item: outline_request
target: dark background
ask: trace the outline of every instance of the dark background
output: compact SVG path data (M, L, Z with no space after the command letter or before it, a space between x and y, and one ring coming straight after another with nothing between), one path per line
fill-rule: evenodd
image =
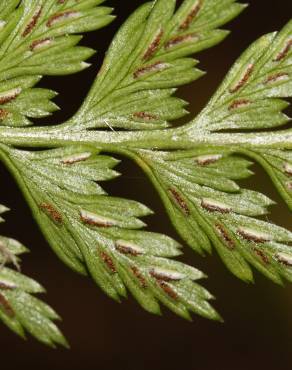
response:
M215 306L226 320L224 324L214 323L196 316L193 323L186 322L165 310L163 317L155 317L143 311L131 298L120 305L110 300L88 279L78 276L63 265L51 251L32 218L30 212L14 182L4 169L0 168L1 188L0 202L12 208L0 232L19 239L31 249L31 253L23 258L23 271L41 282L49 292L44 297L65 320L59 325L71 344L71 350L60 349L50 350L29 337L25 343L2 325L0 331L0 367L4 369L26 369L75 370L87 369L124 370L223 369L227 370L266 369L286 370L292 368L292 284L287 284L283 289L255 273L256 284L248 285L238 280L229 273L216 255L203 259L186 247L183 260L203 270L210 276L203 284L217 297ZM224 43L200 54L201 68L208 71L208 75L192 84L180 89L179 95L190 102L190 108L192 116L203 107L234 61L251 42L262 34L279 29L292 17L292 0L269 1L265 0L250 0L250 7L227 27L233 32ZM61 121L71 116L77 109L91 84L112 36L126 16L140 4L139 0L123 1L108 0L108 4L114 6L118 19L108 27L85 37L82 43L98 50L97 55L92 58L93 66L80 74L63 78L45 78L41 85L57 90L60 94L56 101L63 110L55 115L52 122ZM126 176L105 186L112 194L140 200L155 210L156 215L148 219L149 226L154 230L166 233L178 239L171 226L156 194L143 174L126 159L119 169ZM281 204L272 208L269 219L291 229L291 215L272 187L271 182L262 170L258 169L258 174L244 184L264 192Z

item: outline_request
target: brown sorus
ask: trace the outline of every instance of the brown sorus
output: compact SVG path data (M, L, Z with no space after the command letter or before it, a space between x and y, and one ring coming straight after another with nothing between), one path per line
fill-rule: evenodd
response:
M198 14L202 7L203 1L204 0L198 0L198 1L191 10L189 14L187 16L183 22L180 26L179 29L181 30L185 30L189 28L192 22Z
M228 109L231 110L243 107L244 106L249 105L251 103L250 100L246 99L236 99L238 100L234 100L229 106Z
M175 201L185 215L188 216L190 215L190 210L187 204L180 194L176 189L172 188L170 188L169 191Z
M117 272L113 261L111 257L105 252L104 251L100 251L100 256L103 261L107 266L112 273L116 273Z
M51 16L47 22L47 24L46 22L47 27L51 27L54 23L60 19L64 18L64 19L72 16L73 15L77 14L77 12L75 11L65 11L63 12L57 13Z
M15 313L12 307L4 295L0 293L0 305L8 317L13 318L15 315Z
M25 37L30 34L33 29L37 23L38 20L41 15L42 11L42 7L39 7L39 8L33 16L29 23L27 25L22 34L22 37Z
M160 71L165 68L166 64L161 62L162 61L158 61L154 63L137 69L134 73L133 75L135 79L136 79L148 73Z
M275 74L274 74L267 77L267 78L264 82L264 84L267 84L271 82L275 82L282 79L284 77L289 77L289 74L288 73L280 72Z
M216 223L215 226L217 233L222 239L224 243L228 248L228 249L233 250L235 249L235 243L233 239L230 236L224 226L218 223Z
M2 120L6 119L9 114L9 112L7 110L3 109L0 108L0 120Z
M253 248L254 253L261 259L263 263L267 265L270 262L268 257L264 252L257 248Z
M141 255L141 253L136 250L125 245L119 244L121 243L116 243L115 248L121 253L126 255L130 255L135 257Z
M252 242L259 243L264 243L269 241L268 239L263 236L255 234L253 234L244 230L238 228L237 233L245 239Z
M247 69L240 81L232 88L229 89L230 93L234 93L238 91L240 89L246 84L250 77L253 71L255 65L251 64L247 67Z
M157 116L153 114L145 112L144 112L140 111L142 112L137 112L133 113L133 117L136 118L141 119L146 121L157 120Z
M134 275L139 281L142 288L146 288L147 286L146 280L145 279L138 268L135 266L131 266L131 270Z
M43 44L48 43L46 42L51 41L51 38L47 37L49 38L40 39L33 41L30 45L30 50L33 51L39 46L41 46Z
M182 35L174 37L168 40L165 45L165 49L168 49L188 41L195 41L199 39L199 37L197 34L193 33L193 34Z
M150 271L150 275L156 279L159 280L168 282L180 280L182 279L178 279L176 278L170 276L172 275L167 275L161 272L158 272L153 269Z
M54 222L60 225L63 221L62 216L51 204L46 203L42 203L38 206L49 215Z
M276 57L273 61L278 62L285 58L288 54L292 46L292 39L290 39L287 43L284 48Z
M147 61L148 60L154 55L158 48L160 44L161 40L163 36L163 30L160 30L159 32L151 43L143 56L143 60Z
M202 208L203 208L210 212L219 212L223 214L226 214L231 212L231 208L227 207L225 208L221 207L218 205L209 203L204 200L202 200L201 203Z
M177 294L166 282L159 280L157 280L159 285L168 296L173 299L176 300L178 299L178 295Z
M21 91L17 89L15 89L15 90L11 95L10 93L6 95L2 95L0 98L0 103L1 105L6 104L10 102L16 98L20 93Z

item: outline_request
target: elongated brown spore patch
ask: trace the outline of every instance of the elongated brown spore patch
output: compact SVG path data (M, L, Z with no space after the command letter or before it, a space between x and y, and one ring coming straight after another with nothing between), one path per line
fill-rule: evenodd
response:
M273 61L278 62L284 59L288 54L289 53L292 46L292 39L290 39L287 43L284 48L276 57Z
M57 0L57 3L60 4L64 4L67 0Z
M254 247L253 249L254 253L258 256L265 265L268 265L270 262L268 257L263 251L259 249Z
M190 216L190 210L186 202L181 195L177 190L173 188L169 188L168 190L172 197L172 198L178 206L186 216Z
M285 266L290 267L292 267L292 256L285 253L282 253L280 252L276 254L275 257L277 261Z
M5 313L8 317L13 318L15 315L15 313L12 307L4 295L0 293L0 308L2 308Z
M121 253L126 255L130 255L136 257L140 255L144 254L142 250L139 247L126 242L121 241L117 241L115 244L115 248Z
M3 93L0 93L0 105L6 104L12 101L18 97L21 92L21 88L17 88L10 90Z
M232 211L231 207L225 204L215 200L207 198L205 198L201 200L201 207L210 212L218 212L224 214L230 213Z
M249 241L257 243L263 243L271 241L271 236L267 234L259 232L258 231L245 228L242 227L237 229L237 233L243 238Z
M115 224L114 220L107 219L103 217L93 213L83 210L81 210L80 213L80 218L83 223L91 226L95 226L102 227L106 228L114 226Z
M17 288L18 287L14 284L2 281L0 281L0 289L5 290L13 290Z
M284 172L289 176L292 176L292 165L289 163L285 163L283 167L284 168Z
M228 232L222 224L216 223L215 226L216 232L222 240L224 245L226 245L229 250L234 250L236 245L235 244L234 240L231 238Z
M41 203L39 206L41 210L43 210L56 224L61 225L62 225L63 221L62 215L59 212L59 211L54 208L54 206L48 203Z
M70 156L67 157L60 160L61 163L67 165L71 165L76 163L85 161L91 157L92 153L90 152L83 152L85 153L80 153Z
M31 51L35 51L42 48L43 47L50 45L52 41L52 38L48 38L50 37L46 38L40 39L33 41L30 45L30 49Z
M46 22L47 27L51 27L55 25L56 23L61 22L68 19L77 17L81 14L79 12L75 11L66 11L58 13L57 13L51 16L47 22L47 24Z
M237 84L229 89L230 93L234 93L241 89L248 81L253 71L254 67L254 65L253 64L249 64L246 71L245 72L243 76Z
M9 113L7 110L0 108L0 121L2 121L6 119L8 117Z
M135 79L142 77L147 74L157 72L162 71L168 67L169 65L160 61L157 62L143 67L142 67L136 70L133 75Z
M150 275L157 280L160 280L168 282L181 280L185 277L183 274L175 272L170 271L166 271L158 270L153 268L153 269L150 270Z
M27 25L22 34L22 37L25 37L29 35L32 31L36 25L41 15L42 11L42 7L39 7L28 24Z
M251 101L247 99L238 99L236 100L235 100L230 104L228 108L231 111L232 110L241 108L247 106L251 104Z
M158 119L158 117L156 115L149 113L141 111L142 112L137 112L133 113L133 117L136 118L146 121L154 121Z
M209 166L207 165L213 164L219 161L222 157L222 155L220 154L210 154L208 155L203 155L196 158L195 157L195 162L199 165L204 167L205 166Z
M291 181L287 181L289 182L286 182L286 186L289 191L292 191L292 182Z
M131 266L131 270L134 275L138 280L142 288L147 288L147 283L145 279L139 269L135 266Z
M174 300L178 300L178 296L177 294L170 286L167 282L159 280L157 280L158 285L161 287L161 288L170 298Z
M179 27L180 30L184 30L188 29L195 18L198 14L201 9L203 4L203 0L198 0L196 4L193 7L190 12L182 23Z
M182 35L174 37L168 40L165 44L165 49L169 49L180 45L185 43L198 41L200 39L198 34L194 33L191 34L183 35Z
M264 82L264 84L267 84L281 81L289 79L289 75L288 73L280 72L275 74L274 74L267 77L267 78Z
M102 251L100 251L100 253L99 253L101 258L108 268L112 273L116 273L117 271L114 264L113 260L106 252Z
M150 59L156 52L159 47L161 40L163 36L163 30L160 30L158 34L157 34L152 42L149 46L144 55L143 56L143 60L146 61Z

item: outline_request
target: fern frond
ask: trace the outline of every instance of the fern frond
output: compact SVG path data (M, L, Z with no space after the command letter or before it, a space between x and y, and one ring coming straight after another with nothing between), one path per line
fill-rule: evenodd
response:
M231 149L214 148L171 153L143 151L139 151L139 160L145 162L149 170L149 174L161 195L173 223L177 230L186 242L195 250L200 253L211 252L211 242L226 265L233 274L246 281L251 281L253 277L249 264L253 266L275 282L281 283L281 277L291 280L292 253L291 251L292 233L280 227L264 221L259 220L253 217L267 214L267 208L274 203L265 196L257 192L240 188L233 180L245 178L252 173L247 167L252 163L240 157L234 156Z
M236 132L230 132L230 141L240 131L248 129L255 131L259 129L273 128L287 124L291 120L283 111L289 104L281 98L287 98L292 97L292 20L281 31L265 35L251 45L235 64L210 102L198 117L186 129L189 135L195 136L200 132L219 132L225 130L236 130ZM278 190L290 208L292 208L292 191L291 178L292 170L291 149L291 144L276 150L269 148L269 142L277 135L282 134L283 138L287 136L287 143L291 135L291 128L274 132L266 132L259 135L257 140L255 139L252 146L244 143L244 138L253 134L242 134L243 143L238 145L237 151L248 155L260 163L269 174Z
M33 88L40 80L43 75L63 75L78 72L89 66L85 61L94 53L93 49L76 45L82 38L79 33L95 30L106 25L112 21L111 8L98 6L103 0L75 2L77 1L36 0L18 1L8 0L1 3L0 14L0 120L2 125L13 126L25 126L33 124L30 118L40 118L48 115L59 108L50 100L57 94L53 91L39 88Z
M26 331L32 335L40 341L50 346L55 347L55 345L60 344L67 347L68 345L65 339L59 330L53 322L60 319L53 309L40 300L34 297L35 294L44 293L44 288L37 282L17 271L6 266L8 264L12 264L19 269L19 255L28 251L24 246L15 240L7 237L0 236L0 320L10 328L10 329L25 339ZM1 206L0 213L6 211L7 207Z
M206 300L213 297L195 281L203 277L201 272L182 263L168 259L180 254L180 246L172 239L159 234L138 230L146 225L138 218L152 213L148 208L136 202L119 198L109 197L94 181L108 180L118 175L111 168L118 162L110 157L99 155L93 147L77 146L39 152L28 152L7 148L2 148L6 153L6 162L17 179L32 208L35 217L51 245L64 262L76 271L85 274L89 273L104 292L117 301L126 295L126 287L142 306L150 312L160 314L159 301L180 316L190 319L188 311L218 320L218 315Z
M213 46L224 39L228 32L216 28L229 21L236 16L244 9L245 5L237 3L233 0L215 1L188 0L183 2L179 9L175 12L176 0L160 0L142 5L124 24L114 39L107 53L105 60L92 89L77 115L70 121L70 125L78 129L103 127L120 128L134 130L150 130L169 127L169 122L183 116L187 113L185 109L186 102L173 96L176 87L193 81L202 76L203 72L195 67L199 62L186 56Z

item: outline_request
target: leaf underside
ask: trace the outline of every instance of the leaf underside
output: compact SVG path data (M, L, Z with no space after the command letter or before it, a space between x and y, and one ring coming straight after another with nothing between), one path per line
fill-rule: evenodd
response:
M190 149L170 151L157 150L151 143L143 149L125 145L113 147L115 152L124 154L135 160L144 170L159 193L174 227L185 242L199 254L210 253L213 246L231 273L245 281L253 281L252 266L278 284L284 279L292 281L292 232L260 219L274 202L259 192L241 188L236 181L252 176L251 166L256 160L266 170L288 206L292 209L292 167L291 144L271 149L269 142L277 132L264 133L258 145L209 144L207 139L228 132L231 139L240 133L244 139L264 129L272 129L287 125L290 119L283 111L289 104L283 99L292 97L292 20L281 31L265 35L257 41L239 58L207 105L197 117L178 131L176 139L194 140L199 136L206 137L205 142ZM119 162L112 157L102 154L103 148L77 143L55 149L32 151L16 149L0 143L1 157L17 180L43 233L58 256L76 272L90 276L107 295L118 301L130 292L145 310L159 315L161 303L180 316L191 320L191 312L213 319L221 319L208 302L213 296L196 282L205 276L196 269L171 258L181 255L181 246L168 236L141 230L145 225L141 218L152 213L147 207L135 201L108 196L99 183L120 176L114 168ZM158 0L145 3L132 14L115 36L91 90L78 111L65 125L64 135L83 134L105 128L116 133L142 134L152 131L157 137L171 127L171 122L188 114L185 101L174 96L177 87L195 80L204 74L191 56L222 41L229 32L219 28L237 16L246 6L233 0L184 0L178 8L176 0ZM95 51L78 45L82 33L103 27L113 20L112 9L101 5L102 0L65 1L49 0L27 1L6 0L0 4L0 122L2 126L16 127L32 125L34 119L49 115L58 108L51 100L57 93L35 86L44 75L61 75L79 72L90 65L85 62ZM11 274L11 285L18 279L27 279L5 266L0 269L0 318L21 336L24 328L47 344L67 344L51 320L58 317L29 294L39 292L42 288L1 289L1 274ZM16 316L10 319L5 307L6 300ZM41 314L43 324L37 331L34 320ZM291 136L291 129L277 131ZM13 245L9 255L18 255ZM22 310L23 301L28 310Z

